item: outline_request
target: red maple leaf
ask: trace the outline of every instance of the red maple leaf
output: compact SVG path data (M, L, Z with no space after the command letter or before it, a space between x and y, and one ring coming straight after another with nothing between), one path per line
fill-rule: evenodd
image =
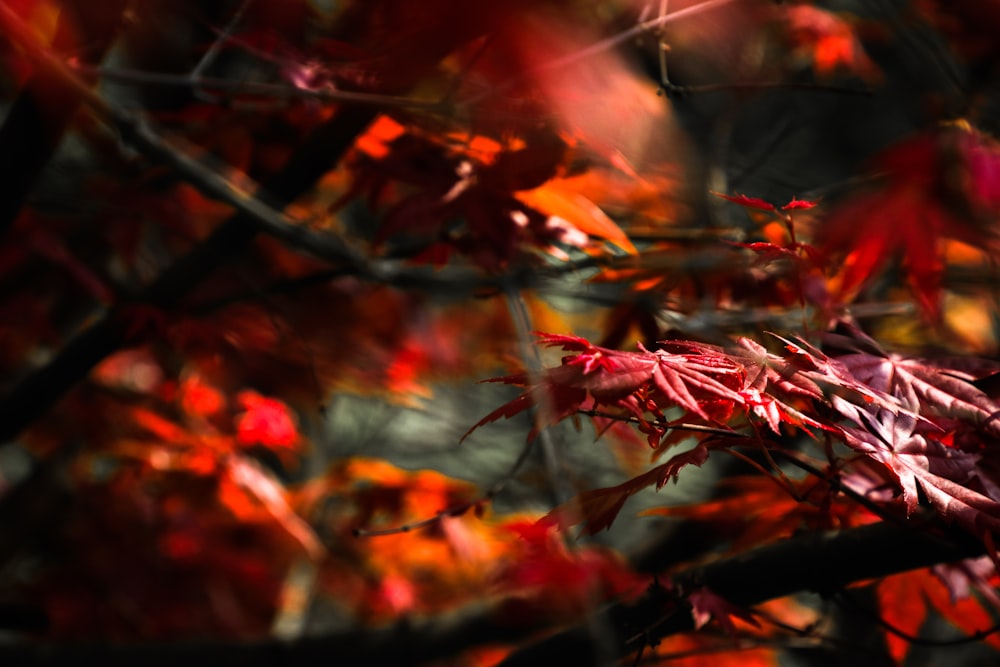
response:
M991 223L1000 207L1000 154L994 144L975 132L956 126L946 126L919 134L885 151L876 163L876 169L883 175L883 185L878 189L846 203L827 220L819 234L818 245L827 257L843 256L843 263L831 292L841 300L850 299L894 256L902 253L910 282L925 312L935 319L939 313L938 303L944 266L943 241L953 239L990 251L997 250L998 235Z
M780 208L785 211L795 210L806 210L814 208L818 205L818 201L804 200L799 200L793 197L793 199Z
M568 144L554 128L546 126L522 133L520 144L500 145L493 152L477 156L474 151L449 139L425 135L417 127L384 143L369 135L359 145L354 166L355 180L349 192L340 199L340 205L359 193L367 193L371 206L382 200L390 201L375 239L376 246L391 240L404 238L424 243L427 248L442 243L478 260L481 265L494 269L504 266L522 247L535 247L561 257L559 246L586 247L590 242L590 234L611 240L628 249L631 245L622 231L594 205L588 215L598 221L587 221L587 215L575 215L573 221L559 217L561 210L545 211L527 202L547 202L535 191L556 175L566 157Z
M468 431L501 418L509 418L541 402L550 421L554 423L583 409L607 406L623 410L640 420L640 429L648 435L651 447L656 445L665 430L652 422L663 422L663 410L676 406L707 421L717 421L713 416L728 415L727 407L743 403L743 396L735 389L742 384L742 368L719 348L694 342L673 342L665 349L649 351L641 347L639 352L618 351L593 345L584 339L573 336L540 334L540 342L545 345L561 347L576 354L564 357L560 366L545 370L540 384L529 387L526 393L490 413ZM497 378L490 381L525 386L530 381L524 374Z
M926 426L911 416L880 409L867 413L864 428L846 425L840 429L847 444L881 463L893 472L902 490L902 497L908 513L914 512L919 504L921 491L927 500L944 518L955 521L975 535L1000 530L1000 487L979 469L980 454L963 451L948 447L928 434L933 425Z
M822 398L823 392L816 384L798 375L797 370L788 366L786 359L770 353L760 344L746 338L738 340L740 348L734 352L734 357L740 360L746 370L744 386L740 390L749 413L765 421L773 432L779 433L782 422L799 426L809 426L824 429L824 425L800 411L803 403Z
M744 194L730 195L713 191L712 190L711 194L731 202L748 208L772 212L798 210L807 210L816 207L819 203L809 200L799 200L794 198L786 204L779 207L769 201L759 198L751 197Z
M827 355L804 340L791 340L774 336L785 343L787 354L781 357L768 355L763 359L768 375L768 393L780 396L784 394L807 396L830 406L841 416L860 424L864 412L874 406L894 412L905 411L905 407L894 396L869 386L855 377L847 366L837 359ZM752 348L752 341L742 341L745 347ZM833 426L833 422L827 422L825 428Z
M750 197L744 194L732 195L728 195L717 192L712 192L713 195L748 208L773 212L777 210L774 204L759 198Z
M1000 406L972 383L1000 371L1000 363L984 359L958 358L920 359L887 352L880 347L875 340L855 329L850 339L836 335L827 335L828 340L847 345L852 352L838 356L837 360L847 368L855 378L876 390L898 397L904 407L926 416L936 416L965 421L973 425L980 425L993 435L1000 435L1000 422L995 418L1000 412Z

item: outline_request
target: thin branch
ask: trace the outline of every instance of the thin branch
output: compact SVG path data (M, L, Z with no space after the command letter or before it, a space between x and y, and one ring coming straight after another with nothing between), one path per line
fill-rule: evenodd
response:
M667 54L670 48L663 35L661 25L661 35L658 41L658 59L659 63L661 84L667 88L674 87L669 78L668 69ZM660 0L659 12L658 16L661 18L669 14L669 0Z
M785 449L775 450L794 466L829 484L832 489L843 494L885 521L895 523L899 525L908 525L906 519L890 511L884 506L876 503L864 495L838 482L839 471L824 471L811 464L796 453Z
M233 80L213 77L173 74L114 67L97 67L74 64L71 69L83 77L140 85L153 85L170 87L207 89L223 91L231 96L238 95L261 99L288 100L305 99L386 108L394 108L446 113L448 108L441 101L421 100L391 95L340 90L331 88L305 88L284 84ZM219 104L225 99L220 97Z
M559 459L556 446L549 427L552 410L547 393L543 392L530 409L529 413L533 422L553 496L554 504L558 505L568 500L573 494ZM533 340L530 316L518 286L508 283L503 287L509 312L514 325L519 352L531 386L543 385L543 369L538 349Z
M666 94L678 97L684 97L696 94L703 94L723 92L787 91L792 90L798 90L812 92L820 92L859 96L871 97L874 93L871 89L809 82L777 81L766 81L764 82L752 82L705 84L684 86L672 85L664 88Z
M793 465L815 477L830 484L832 488L850 498L885 521L894 522L900 525L907 525L905 519L888 511L885 507L848 487L836 483L836 473L825 472L805 460L796 453L785 449L769 449L782 456ZM753 439L748 433L695 424L671 423L665 420L659 419L652 422L670 429L731 437L739 437ZM592 409L579 409L578 414L636 424L640 423L639 419L633 416L615 414ZM727 449L722 450L740 459L758 469L761 474L772 476L767 470L738 452ZM790 488L786 488L790 495L795 496ZM785 487L779 480L774 480Z
M549 483L557 506L567 501L574 495L570 475L566 474L564 461L560 457L556 442L553 438L550 426L553 409L547 392L543 392L531 408L531 412ZM531 386L543 385L544 372L538 347L534 344L531 333L533 329L529 311L521 293L515 285L509 284L504 289L508 307L516 332L519 349ZM614 630L606 619L596 615L587 618L585 624L588 635L591 639L592 658L602 662L613 654ZM598 602L596 589L591 586L585 591L594 603Z
M731 437L752 437L747 434L732 430L695 424L679 423L672 423L664 419L656 419L651 422L672 430L687 431L701 433L713 434ZM592 417L603 418L629 423L640 424L641 422L637 417L626 415L619 415L593 409L579 409L576 413Z
M775 466L778 474L768 469L763 465L754 460L749 456L731 448L722 449L722 451L745 463L764 477L774 482L784 492L800 503L802 500L795 491L791 483L781 470ZM769 461L773 462L765 447L764 451ZM760 451L761 447L756 450Z
M219 33L214 43L203 53L201 58L188 78L200 78L215 61L222 52L237 26L241 23L246 12L254 0L243 0L232 15L228 23L223 30ZM195 96L204 101L217 102L218 98L205 94L195 85Z

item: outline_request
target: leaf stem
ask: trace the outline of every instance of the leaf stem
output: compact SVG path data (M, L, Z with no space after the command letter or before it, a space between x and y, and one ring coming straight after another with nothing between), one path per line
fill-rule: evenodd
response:
M656 419L651 422L673 430L686 431L735 437L751 438L749 434L727 429L694 424L680 423L673 423L660 419ZM618 415L594 409L580 409L575 412L586 416L609 419L629 423L639 424L640 420L634 416Z

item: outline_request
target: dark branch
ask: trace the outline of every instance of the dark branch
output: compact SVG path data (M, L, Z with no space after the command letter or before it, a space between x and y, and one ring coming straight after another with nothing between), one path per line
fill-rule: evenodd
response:
M7 644L0 646L0 663L39 667L57 667L92 663L109 667L138 664L148 667L173 667L180 663L251 667L279 664L292 667L332 661L339 665L411 665L452 656L475 647L524 641L552 629L525 622L502 603L492 606L482 606L423 621L401 622L389 628L359 630L291 640L266 640L250 642L183 642L133 645ZM962 531L948 528L934 534L886 522L838 532L804 535L678 573L671 580L681 590L704 586L734 603L746 606L804 591L832 594L851 583L982 555L984 546ZM617 633L616 649L621 657L634 653L649 642L692 629L691 613L682 605L665 605L663 592L656 589L634 604L616 604L598 612ZM581 667L593 664L594 647L587 622L516 651L502 664L506 667L546 664L572 664Z
M814 592L826 595L833 594L851 583L982 555L985 551L983 545L958 528L947 528L936 534L890 523L879 523L839 532L805 535L762 547L734 557L684 571L671 578L681 590L704 586L733 603L748 606L799 592ZM691 614L683 606L663 614L663 600L648 596L635 605L616 605L605 612L620 633L619 656L627 656L664 637L691 630L693 626ZM521 649L502 663L503 667L517 667L550 663L590 665L593 646L585 625L580 625Z

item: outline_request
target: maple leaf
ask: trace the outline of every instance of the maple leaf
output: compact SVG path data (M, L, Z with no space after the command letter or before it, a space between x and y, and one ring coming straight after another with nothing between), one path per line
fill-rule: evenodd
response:
M664 430L649 421L646 415L651 414L655 420L663 420L663 410L677 406L706 420L713 420L706 410L712 403L741 404L744 398L733 388L741 383L742 368L719 348L694 342L671 342L668 349L649 351L640 346L640 352L626 352L599 347L582 338L563 335L540 334L540 344L558 347L578 353L564 357L560 366L544 370L541 385L529 387L526 393L495 410L475 424L466 435L482 425L518 414L544 399L549 419L554 423L586 407L589 398L593 406L609 406L625 410L640 420L640 427L647 432L651 446L656 445ZM524 374L490 380L524 386L528 380Z
M751 250L759 256L758 263L765 264L781 260L800 261L802 259L792 246L780 245L768 242L752 242L750 243L734 243L733 245Z
M537 210L559 219L565 220L575 228L589 235L606 239L631 254L637 254L636 249L629 238L614 221L589 199L567 187L565 179L551 179L541 187L517 193L517 199Z
M906 358L899 354L886 352L873 339L856 330L853 339L830 335L826 339L840 343L846 342L857 351L837 356L837 360L847 368L855 378L873 388L897 397L907 409L921 413L963 420L982 427L993 435L1000 435L1000 424L995 417L1000 413L1000 406L971 382L1000 371L1000 362L967 358L956 359L952 358L930 359Z
M401 135L395 123L381 123L359 141L354 183L336 206L342 205L356 195L367 192L370 206L386 196L389 185L405 185L385 212L374 240L376 247L394 238L411 237L428 244L445 243L495 270L505 265L522 246L533 246L561 258L566 258L559 245L583 248L590 245L590 235L606 239L626 250L635 251L627 236L604 212L581 196L545 185L555 177L566 158L568 145L555 129L547 125L533 129L489 152L465 150L476 138L459 145L413 128Z
M947 590L950 602L954 605L977 594L985 608L987 604L996 610L1000 610L1000 596L994 586L1000 577L993 559L989 554L978 558L968 559L954 563L941 564L930 568L934 575ZM1000 637L994 637L994 645L1000 645Z
M846 366L803 341L794 342L779 336L774 336L785 343L786 356L774 355L754 341L742 337L738 342L746 360L744 364L748 369L748 383L743 389L746 403L776 431L779 421L836 431L836 427L831 421L815 419L792 404L820 402L830 405L841 415L857 423L861 423L861 413L870 404L897 411L902 408L891 395L872 389L854 377Z
M747 208L759 210L773 213L777 216L781 217L783 212L798 210L807 210L815 207L819 204L813 201L793 199L783 206L777 206L771 202L760 198L750 197L744 194L731 195L727 195L723 193L712 191L711 194L723 199ZM784 218L790 214L785 213Z
M849 299L872 278L876 271L897 254L902 253L911 285L925 313L934 319L939 316L939 300L944 263L943 241L951 238L991 252L998 250L998 233L992 221L1000 205L1000 152L993 143L970 129L952 125L916 135L882 153L875 165L885 181L880 189L849 201L833 213L820 230L817 244L825 257L844 256L843 264L831 290L838 299Z
M948 447L927 434L921 423L910 415L879 409L865 415L865 428L845 425L840 428L847 444L883 464L893 472L902 490L902 496L908 515L917 509L921 491L932 506L945 518L955 521L978 537L986 531L1000 531L1000 488L979 470L980 455Z
M786 204L780 207L782 211L801 210L808 210L814 208L820 204L816 201L806 200L799 200L793 197L793 199Z
M731 202L738 204L747 208L773 212L777 211L775 205L765 200L758 198L750 197L744 194L732 195L728 195L713 191L711 194Z

